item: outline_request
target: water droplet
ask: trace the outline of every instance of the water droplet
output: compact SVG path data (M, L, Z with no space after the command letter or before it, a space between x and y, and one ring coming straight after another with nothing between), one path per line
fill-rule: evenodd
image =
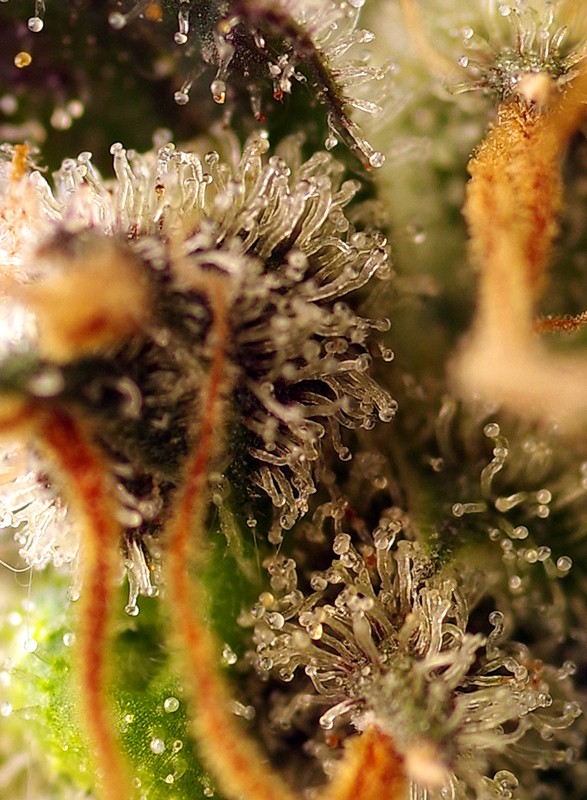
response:
M174 775L170 773L164 779L165 783L170 784L170 785L174 783Z
M565 573L569 571L572 567L572 559L567 556L562 556L557 559L556 565L558 570Z
M171 696L165 699L163 705L164 711L167 713L172 713L178 710L180 704L178 698Z
M156 755L160 755L164 752L166 748L165 743L162 739L155 737L150 741L149 746L151 751Z
M274 629L279 630L284 627L285 621L283 615L277 612L271 612L267 617L267 621L270 627Z
M28 380L27 387L30 392L37 397L53 397L63 390L65 383L61 370L54 368L46 368Z
M15 96L10 94L7 94L0 98L0 111L7 115L10 115L15 113L18 107L18 102Z
M369 163L371 167L376 168L380 168L385 162L385 156L380 152L377 151L370 155L369 159Z
M218 104L224 104L226 97L226 83L222 80L216 79L211 82L210 88L212 95L214 101Z
M3 702L0 706L0 716L5 717L7 717L11 715L13 709L12 705L8 702Z
M350 535L343 533L336 535L333 544L333 552L337 555L341 555L348 552L350 548L351 543L351 539Z
M118 12L111 12L108 17L108 21L111 27L116 30L120 30L125 27L126 23L126 18L122 13Z
M78 99L71 99L67 104L67 110L71 117L75 119L79 119L83 116L85 109L84 103ZM85 153L78 156L78 160L88 162L91 158L91 153ZM84 159L79 157L83 155L87 157Z
M76 638L75 634L72 632L68 632L63 635L62 639L65 646L68 647L72 646L75 642Z
M232 665L236 663L237 659L237 655L232 649L229 644L225 643L222 652L222 656L221 656L223 664L228 665Z
M26 51L19 51L14 57L14 64L17 68L21 69L29 66L32 62L32 57L30 53Z
M416 223L412 223L407 226L406 230L407 234L411 241L415 244L421 244L425 242L426 238L426 231L420 224Z
M180 91L175 92L174 97L176 104L181 105L186 105L189 101L189 93L186 91Z
M529 536L529 531L527 527L523 525L521 525L514 528L512 532L512 537L521 540L525 539Z
M318 640L322 637L323 633L323 625L320 623L310 625L307 629L307 631L311 639Z
M33 33L37 33L44 29L44 23L42 19L37 16L33 16L28 19L27 24L28 29Z
M65 108L59 108L61 107L55 109L50 118L50 123L53 128L57 130L67 130L71 127L72 121L72 117Z
M496 423L492 422L485 425L483 429L484 435L488 438L496 438L500 433L500 426Z
M133 604L127 604L124 609L127 614L132 617L136 617L139 613L140 610L137 604L131 603Z
M29 638L24 642L23 646L26 652L30 653L34 653L37 649L38 643L35 639Z

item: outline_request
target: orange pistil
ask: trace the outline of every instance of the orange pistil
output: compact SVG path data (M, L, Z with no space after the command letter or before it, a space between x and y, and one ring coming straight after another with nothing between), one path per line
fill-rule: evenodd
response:
M108 642L109 624L113 600L113 587L115 563L122 532L119 524L116 520L114 502L108 485L106 465L103 458L80 423L64 411L37 412L36 435L48 452L62 476L72 506L77 515L82 534L81 543L83 550L83 591L77 635L77 656L82 719L96 754L97 765L101 774L102 789L101 796L106 800L127 800L131 795L125 764L118 748L111 711L107 697L108 673Z
M194 712L194 729L202 754L215 776L221 790L229 797L247 800L294 800L294 796L280 779L265 764L266 759L252 742L248 740L230 709L227 689L218 672L219 658L215 641L201 615L206 601L200 588L190 582L187 566L191 557L197 559L203 546L203 526L207 503L207 483L209 463L219 443L222 426L222 403L225 357L228 335L227 310L221 284L210 286L209 292L214 318L211 334L214 338L212 363L202 398L198 444L194 454L187 466L185 482L173 517L167 531L168 542L167 569L170 606L174 613L177 642L183 660Z
M205 513L207 506L207 481L210 462L220 444L222 425L222 398L225 388L226 349L228 338L227 307L222 284L219 280L208 287L214 321L210 334L213 338L212 364L201 397L200 427L195 451L186 468L185 481L173 516L167 530L167 580L169 605L174 617L174 631L180 656L183 660L187 688L191 695L194 731L202 755L217 781L219 790L228 797L243 800L295 800L296 795L267 763L267 757L245 733L230 708L229 691L218 670L219 658L217 644L204 619L205 597L199 586L191 582L187 565L201 556ZM366 734L352 739L334 783L325 789L324 800L378 800L384 796L389 800L404 800L404 780L400 761L388 737L371 728Z
M406 796L406 782L402 759L394 748L392 739L372 725L363 734L351 738L347 744L345 757L333 781L321 796L322 800L386 800L403 800Z
M561 164L570 136L575 132L586 111L587 91L587 64L584 60L579 66L576 76L551 109L537 108L518 97L500 106L496 123L469 163L470 180L463 212L469 227L471 257L479 273L478 305L473 331L454 366L453 375L459 389L466 395L484 397L516 412L536 417L556 418L571 426L582 423L587 416L587 358L563 357L548 353L536 338L536 330L572 329L563 323L534 323L535 306L542 293L563 206ZM575 318L575 327L583 322Z
M120 753L107 695L108 675L108 638L117 554L123 531L116 519L114 502L108 483L108 466L83 426L66 412L14 399L3 399L0 405L0 435L18 435L35 438L46 451L61 475L63 485L80 526L83 555L83 592L76 641L82 723L95 750L97 764L102 777L102 797L106 800L128 800L131 793L124 761Z

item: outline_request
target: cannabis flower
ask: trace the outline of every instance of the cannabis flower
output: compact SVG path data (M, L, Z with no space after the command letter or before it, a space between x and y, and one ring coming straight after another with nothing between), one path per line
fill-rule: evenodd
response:
M450 567L435 563L417 543L401 539L394 543L408 523L402 510L386 508L373 535L356 544L350 532L364 527L345 523L347 504L342 499L317 511L317 525L327 522L333 529L332 547L335 557L329 569L308 575L312 591L305 595L299 588L294 561L278 555L267 562L274 594L265 593L252 611L256 649L250 656L259 674L292 683L295 694L279 701L272 717L278 728L304 727L302 719L318 706L323 709L319 722L322 729L344 737L350 725L360 731L373 724L389 736L404 759L413 800L489 798L511 798L519 782L528 793L538 780L534 771L568 763L578 752L581 737L567 730L581 713L568 677L567 664L559 670L534 659L527 646L506 640L501 612L490 613L488 633L473 632L469 597L478 602L482 576L471 571L457 576ZM310 685L293 681L297 669L303 668Z
M1 164L3 260L15 275L13 293L38 329L34 335L22 336L7 346L1 370L3 391L28 394L47 403L79 407L97 421L96 435L114 460L121 521L129 532L125 548L141 592L152 593L143 536L157 531L170 489L174 487L191 432L190 413L203 375L211 317L207 299L197 286L209 275L223 275L231 311L231 340L226 369L234 431L226 466L237 486L256 486L281 512L271 532L275 541L307 509L309 496L315 491L313 470L327 439L343 460L351 457L341 438L341 428L372 427L376 418L390 420L396 404L369 376L373 332L387 330L388 320L361 318L344 299L376 278L389 277L385 239L375 232L355 231L343 211L358 189L356 181L341 181L342 167L326 152L302 162L299 140L288 139L277 154L267 158L268 140L259 136L251 138L237 156L234 142L224 136L225 147L233 146L233 157L225 162L216 150L202 156L167 143L143 156L113 144L115 180L102 179L88 152L64 162L51 187L38 169L19 166L19 151L5 147ZM54 531L54 544L48 544L35 504L17 502L21 479L3 486L4 505L19 509L19 522L30 513L23 554L33 564L47 563L47 552L67 550L71 561L76 551ZM40 493L44 479L42 469L36 473ZM380 346L384 358L394 355Z

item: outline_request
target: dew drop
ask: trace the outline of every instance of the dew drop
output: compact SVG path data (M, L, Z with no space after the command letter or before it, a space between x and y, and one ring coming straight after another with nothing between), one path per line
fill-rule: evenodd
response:
M37 640L33 639L34 638L29 638L24 642L23 646L26 652L33 653L37 650L38 644Z
M70 602L75 602L79 601L81 594L79 588L75 587L70 587L67 591L67 597Z
M267 615L267 621L269 625L272 629L279 630L284 627L285 621L283 615L277 612L273 612Z
M82 117L84 113L85 109L84 103L78 99L71 99L67 104L67 110L73 119L78 119ZM91 154L89 154L89 158L86 159L86 161L91 159ZM77 160L81 160L79 156Z
M3 702L0 706L0 716L5 717L9 717L11 714L13 709L12 705L8 702Z
M0 111L6 115L10 115L15 113L18 107L18 102L15 96L10 94L7 94L0 98Z
M174 775L170 773L164 779L164 781L165 783L170 785L174 783Z
M316 640L322 639L323 631L323 625L320 623L310 625L307 629L307 631L311 639Z
M543 562L550 558L551 554L551 548L547 546L542 546L538 548L537 555L539 562Z
M423 244L426 240L426 232L424 228L420 225L416 223L412 223L407 226L406 230L407 234L411 241L415 244Z
M350 535L343 533L336 535L333 544L333 552L337 555L341 555L348 552L350 548L351 543L351 539Z
M76 637L74 633L72 632L68 632L63 635L62 639L63 643L66 647L70 647L75 643Z
M229 644L225 643L223 648L221 657L222 659L222 663L229 666L235 664L237 661L237 655L232 649Z
M514 528L512 532L512 537L516 539L522 540L527 538L529 534L529 531L527 527L523 525L521 525Z
M210 88L214 102L218 104L224 104L226 99L226 89L227 91L226 83L222 80L216 79L211 82Z
M165 699L163 705L164 711L167 713L173 713L178 710L180 704L178 698L171 696Z
M556 566L559 571L565 573L569 571L572 567L572 559L567 556L562 556L557 559Z
M380 168L385 162L385 157L382 152L376 151L370 155L369 159L369 163L371 167L376 168Z
M33 33L37 33L43 30L44 26L44 22L41 18L37 16L33 16L28 19L27 24L28 29Z
M71 127L72 121L72 117L65 108L56 108L53 112L50 119L50 123L53 128L57 130L67 130Z
M552 495L550 491L546 489L543 489L536 492L536 499L538 503L542 504L546 504L550 503L552 499Z
M134 603L130 603L125 606L125 611L129 616L134 617L138 616L139 612L139 606Z
M189 101L189 92L180 90L174 93L174 101L179 105L186 105Z
M21 69L29 66L32 62L32 57L30 53L26 51L19 51L14 57L14 64L17 68Z
M111 27L116 30L120 30L125 27L126 23L126 18L122 13L118 12L111 12L108 17L108 21Z
M485 425L483 429L484 435L488 438L496 438L500 433L500 426L496 423L492 422Z
M156 755L160 755L164 752L166 748L165 743L162 739L155 737L150 741L149 746L151 751Z
M27 387L30 392L37 397L53 397L63 390L65 383L61 370L54 368L47 368L33 376L28 382Z

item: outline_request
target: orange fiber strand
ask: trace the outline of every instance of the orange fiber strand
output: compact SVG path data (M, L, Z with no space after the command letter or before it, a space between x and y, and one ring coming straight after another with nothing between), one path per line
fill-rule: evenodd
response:
M322 800L403 800L408 794L402 760L395 749L389 736L372 726L359 736L352 737L347 745L345 757L332 782L321 795Z
M243 735L240 725L230 710L228 692L218 672L219 658L215 641L199 612L204 608L205 600L200 590L190 582L187 566L191 557L197 557L202 547L203 526L207 503L207 479L210 460L218 443L222 422L221 409L226 347L228 335L227 312L221 286L215 285L210 291L214 321L211 333L214 338L214 352L206 386L202 394L201 420L197 448L187 467L185 483L168 531L168 588L170 604L175 616L175 627L185 666L185 674L190 676L188 689L192 694L195 733L198 739L202 754L216 777L221 791L232 797L248 800L294 800L294 796L280 779L268 769L259 749Z
M534 321L536 303L542 294L563 207L562 161L570 137L576 130L587 110L587 63L582 61L575 77L564 90L552 109L539 109L518 98L499 106L496 123L469 162L470 179L463 213L469 228L471 258L479 273L478 304L473 331L454 366L454 377L459 388L465 395L480 396L518 412L537 417L556 417L571 427L587 419L587 360L583 357L563 357L548 353L536 338L536 330L549 328Z
M79 687L81 696L81 715L96 755L97 766L101 774L101 794L104 800L129 800L131 793L125 764L119 750L107 695L108 681L108 639L110 618L113 602L113 589L117 555L122 532L116 518L114 502L107 481L107 468L103 458L82 426L72 417L63 411L39 414L36 429L37 436L48 451L62 476L81 529L84 567L82 600L76 637Z
M185 482L167 533L167 580L169 604L174 616L174 627L178 648L184 661L184 674L188 676L187 689L191 694L194 729L203 758L214 775L220 791L230 798L246 800L295 800L296 795L269 765L267 757L246 734L230 709L230 697L224 680L220 675L218 646L203 617L205 598L200 588L191 582L187 565L201 555L205 514L207 507L207 480L209 464L221 439L223 385L225 378L225 353L228 337L227 310L220 283L208 288L214 319L211 334L214 338L212 362L205 387L201 396L201 419L197 447L187 466ZM357 737L363 744L353 743L342 765L339 779L333 787L325 789L328 800L378 800L385 794L386 800L401 800L398 759L385 736L371 732L367 737ZM373 772L368 775L364 772L363 763Z

